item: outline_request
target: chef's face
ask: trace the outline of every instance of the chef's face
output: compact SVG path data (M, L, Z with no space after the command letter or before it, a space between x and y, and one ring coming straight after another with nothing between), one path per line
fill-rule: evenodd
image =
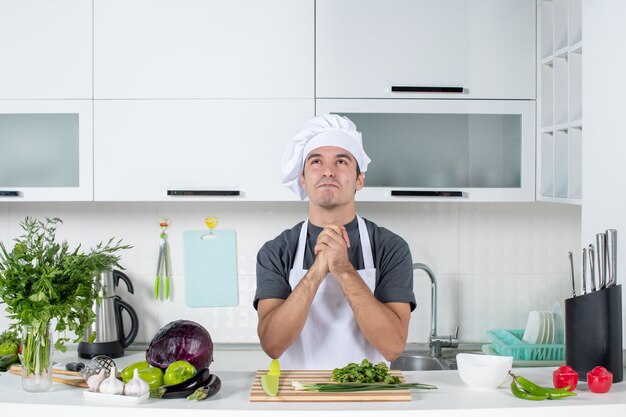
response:
M364 186L364 174L357 171L358 165L352 154L341 147L325 146L312 150L305 160L303 172L301 176L301 182L308 195L310 201L323 207L330 208L353 202L355 192Z

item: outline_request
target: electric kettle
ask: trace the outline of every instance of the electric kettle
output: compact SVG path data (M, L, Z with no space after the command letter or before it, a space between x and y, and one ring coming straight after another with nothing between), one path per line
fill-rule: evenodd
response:
M134 293L134 288L129 278L122 272L115 270L104 271L98 278L102 299L100 303L95 302L93 308L96 318L94 324L85 330L82 341L78 345L78 357L90 359L98 355L104 355L114 358L123 356L125 348L133 342L138 333L138 318L134 309L115 294L115 290L121 280L125 282L129 293ZM130 317L131 327L127 335L124 328L122 313L124 309ZM89 341L93 336L95 332L95 340Z

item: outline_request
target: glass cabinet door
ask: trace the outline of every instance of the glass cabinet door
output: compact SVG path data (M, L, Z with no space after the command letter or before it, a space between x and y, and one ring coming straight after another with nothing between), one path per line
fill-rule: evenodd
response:
M534 201L534 101L473 101L419 100L318 100L317 113L329 112L344 115L353 121L362 134L364 147L373 162L368 167L365 184L359 199L376 201L433 198L453 198L477 201Z
M37 201L92 200L92 102L79 100L45 101L18 101L8 100L0 103L0 201Z

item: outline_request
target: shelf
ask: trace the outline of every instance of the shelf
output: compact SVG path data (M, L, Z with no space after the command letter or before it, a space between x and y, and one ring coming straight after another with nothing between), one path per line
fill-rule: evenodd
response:
M583 138L582 69L582 0L538 0L538 37L538 92L539 126L537 134L538 142L537 150L538 154L538 201L580 205L582 201L582 142Z
M557 131L566 131L575 129L582 130L582 118L577 120L571 121L566 123L555 125L551 125L545 126L540 129L541 133L551 133Z
M571 53L578 54L582 54L583 47L582 42L582 41L576 43L571 45L569 48L569 52Z
M582 205L582 199L560 198L541 196L537 198L537 200L542 202L557 203L563 204L578 205Z

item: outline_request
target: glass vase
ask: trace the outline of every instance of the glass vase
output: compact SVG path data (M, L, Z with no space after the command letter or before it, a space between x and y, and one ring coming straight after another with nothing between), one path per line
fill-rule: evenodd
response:
M21 357L22 365L22 387L25 391L32 392L43 392L49 390L52 384L52 334L49 321L44 323L36 323L32 325L24 325L22 335L22 353Z

